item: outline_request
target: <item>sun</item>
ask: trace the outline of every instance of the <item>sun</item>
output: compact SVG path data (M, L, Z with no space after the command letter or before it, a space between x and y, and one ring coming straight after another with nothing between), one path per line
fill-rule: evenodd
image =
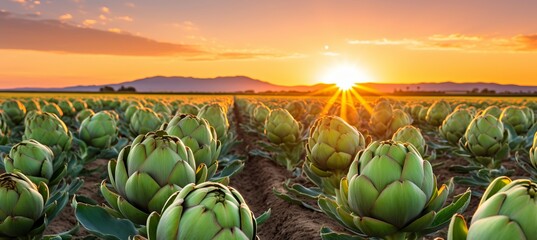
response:
M358 67L352 64L341 64L330 68L326 71L322 77L321 82L335 84L339 89L344 90L350 90L358 83L366 82L368 79L367 75Z

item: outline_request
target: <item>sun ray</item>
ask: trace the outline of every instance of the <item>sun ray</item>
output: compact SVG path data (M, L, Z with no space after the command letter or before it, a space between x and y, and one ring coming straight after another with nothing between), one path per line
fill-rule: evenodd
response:
M366 100L358 93L353 89L349 91L352 93L352 94L368 112L371 113L373 112L373 110L372 108Z
M324 115L328 114L329 111L332 106L337 100L339 95L342 91L341 89L338 89L334 95L330 98L324 108L323 107L322 115Z
M343 90L341 99L340 108L340 117L344 119L346 121L348 120L347 115L347 97L349 93L348 92L350 91L344 90Z

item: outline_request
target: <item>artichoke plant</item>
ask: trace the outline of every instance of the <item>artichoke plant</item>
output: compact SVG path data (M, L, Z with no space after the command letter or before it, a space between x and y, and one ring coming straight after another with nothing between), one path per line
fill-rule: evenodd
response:
M179 113L190 114L197 115L199 111L199 109L196 105L192 104L182 104L179 109L178 112Z
M135 135L144 134L153 131L157 130L162 123L161 116L149 108L142 108L135 111L130 120L130 129Z
M480 164L488 168L496 168L500 167L502 159L506 157L509 151L509 146L507 141L508 135L501 121L491 115L485 114L486 115L481 115L474 118L469 125L460 141L461 146Z
M280 108L274 110L270 112L265 123L265 127L264 131L266 136L271 143L278 144L287 144L291 145L295 144L300 141L300 136L301 130L300 125L287 110Z
M65 116L71 117L75 115L76 114L76 110L71 102L72 101L66 100L63 100L59 101L58 105L61 110Z
M132 104L126 108L125 113L124 112L126 122L130 123L131 119L135 112L136 112L143 107L138 104Z
M214 127L217 134L217 138L224 144L226 143L228 131L230 126L228 121L227 114L227 110L219 104L213 103L215 104L209 104L204 106L199 112L197 116L205 119Z
M18 100L7 100L2 103L1 108L8 117L11 122L13 122L13 124L17 125L23 121L25 117L26 113L26 109L24 105Z
M412 144L418 151L422 157L426 155L425 154L427 149L427 145L425 140L419 128L417 128L411 125L407 125L398 129L394 134L392 138L393 141L404 142L406 142Z
M42 217L45 213L45 204L49 196L48 187L44 184L37 186L25 176L21 173L4 173L0 175L0 207L1 211L0 218L0 238L5 239L40 239L45 228L45 224Z
M197 170L193 153L179 138L168 135L164 130L137 136L132 144L122 149L117 160L110 160L108 166L108 173L113 191L107 187L106 180L101 183L101 192L110 206L126 218L137 224L143 225L151 212L155 211L160 213L167 199L174 193L190 183L196 183L205 182L207 175L207 166L200 166Z
M149 240L188 239L208 240L213 239L256 239L256 220L252 212L238 191L232 188L218 183L208 182L197 185L190 184L186 186L180 191L171 196L167 202L161 215L155 212L151 214L147 222Z
M486 108L480 113L483 115L488 114L493 116L499 119L501 115L502 111L502 109L497 106L490 106Z
M522 108L514 106L505 107L501 114L499 120L505 124L510 126L515 130L516 134L521 135L525 134L530 129L533 124L533 121L529 119L525 112Z
M93 110L89 109L84 109L77 113L77 116L76 114L75 119L79 124L82 123L83 120L95 114L95 112Z
M364 136L354 127L351 126L342 119L335 116L326 116L320 118L314 123L310 130L310 134L306 146L306 160L304 164L304 170L308 173L312 173L308 177L321 188L324 193L328 195L334 195L339 187L340 179L347 174L350 164L359 151L365 148L366 144ZM320 177L320 181L315 179Z
M258 126L261 128L263 128L265 124L265 122L268 117L270 113L270 109L266 106L264 104L260 104L255 107L252 116L252 123L254 126Z
M13 173L18 171L26 175L31 181L37 185L41 182L43 182L49 186L55 185L66 175L66 166L60 161L54 161L54 154L50 148L32 139L28 140L25 140L13 146L8 155L5 156L4 161L4 165L6 172Z
M453 217L448 232L448 240L463 240L467 239L478 240L523 239L534 239L537 235L537 228L534 227L537 220L537 201L536 203L537 184L527 179L519 179L513 181L507 177L498 177L489 185L482 198L477 209L472 218L470 226L468 227L462 215L458 214Z
M448 115L439 128L439 131L443 138L447 140L450 144L454 145L458 145L459 141L465 133L468 126L473 118L471 113L466 109L458 109Z
M8 125L8 118L5 113L1 110L0 111L0 145L4 145L8 143L10 138L10 129Z
M63 112L59 106L55 103L52 103L52 102L42 107L42 110L43 112L52 113L61 118L64 115Z
M470 194L469 190L462 195L456 198L456 202L442 209L449 194L448 186L444 185L438 189L435 176L430 163L422 159L412 144L390 141L374 142L358 155L353 162L346 177L341 180L340 194L336 202L328 198L321 198L318 203L324 211L328 212L349 229L358 234L387 239L414 239L436 231L448 224L452 214L464 211L470 201Z
M289 102L285 107L285 108L293 117L295 119L298 121L301 121L305 115L306 113L306 106L303 101L297 100L295 101Z
M41 107L40 103L36 100L34 99L29 99L31 100L27 100L24 104L26 109L26 112L35 111L41 111Z
M393 118L393 110L391 105L389 101L385 99L379 99L376 104L374 108L369 121L369 125L371 132L380 137L383 138L386 136L391 135L390 130L391 123Z
M533 144L529 151L529 155L530 161L534 168L537 169L537 132L536 132L533 139Z
M111 147L117 143L118 139L118 130L116 118L113 114L108 111L101 111L84 119L81 124L79 128L79 135L80 139L84 141L88 145L100 149L107 149Z
M173 117L169 123L165 123L162 125L161 130L165 130L169 135L177 137L181 139L185 145L191 149L193 153L197 168L203 165L207 166L208 172L207 178L210 179L215 173L218 167L218 159L221 149L221 145L217 138L215 130L205 119L198 118L197 116L190 114L181 114Z
M73 107L74 107L76 112L79 112L88 108L87 104L85 104L87 103L81 100L76 100L72 102Z
M23 140L33 139L49 147L53 152L57 158L61 153L70 149L72 144L72 135L63 121L53 113L32 112L25 118L25 128L23 138Z
M420 110L418 118L418 121L421 123L425 123L427 122L426 118L429 107L422 107Z
M451 107L448 102L444 101L445 100L435 101L427 111L426 119L427 123L433 126L437 127L441 125L446 117L451 113Z
M392 118L389 129L387 135L390 136L402 127L412 124L412 118L406 113L400 109L394 109L392 113Z

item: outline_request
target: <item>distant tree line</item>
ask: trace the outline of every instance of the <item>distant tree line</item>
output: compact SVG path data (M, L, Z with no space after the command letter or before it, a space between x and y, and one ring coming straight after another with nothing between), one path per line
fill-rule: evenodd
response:
M136 90L135 88L131 86L125 87L126 86L121 86L117 91L118 92L136 92ZM99 91L102 92L116 92L116 91L114 88L110 86L102 86Z

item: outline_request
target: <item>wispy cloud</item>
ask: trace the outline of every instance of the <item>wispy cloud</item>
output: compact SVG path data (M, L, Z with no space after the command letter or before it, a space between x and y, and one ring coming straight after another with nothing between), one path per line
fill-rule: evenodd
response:
M111 13L110 12L110 9L108 7L104 6L102 7L100 8L102 9L100 9L102 13L107 14Z
M60 21L64 21L71 20L73 17L71 14L67 13L65 14L64 14L58 17L58 18Z
M128 22L133 22L134 20L132 17L128 16L118 16L120 17L116 17L116 19Z
M406 47L410 49L419 50L451 50L475 52L524 52L537 51L537 34L522 34L514 36L497 36L475 35L468 35L457 33L443 35L439 34L420 39L393 39L355 40L349 40L348 43L354 45L398 45Z

